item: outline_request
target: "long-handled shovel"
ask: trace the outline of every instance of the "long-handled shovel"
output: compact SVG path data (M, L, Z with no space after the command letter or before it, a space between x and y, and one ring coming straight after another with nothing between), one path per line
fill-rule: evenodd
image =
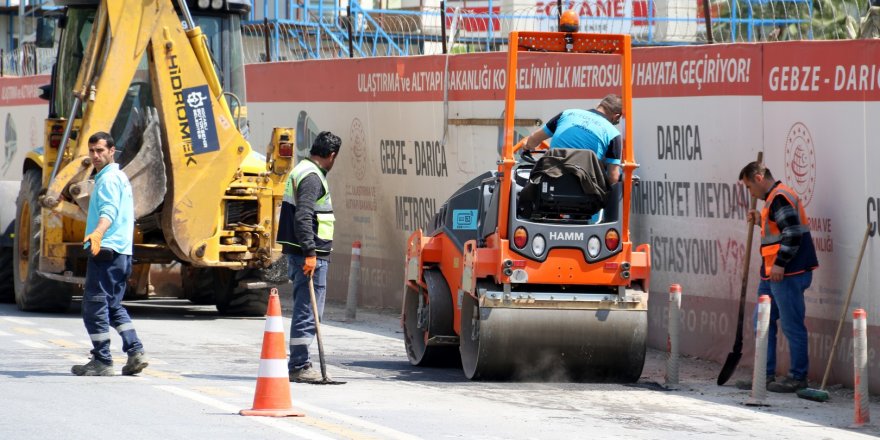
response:
M742 356L743 336L743 325L745 301L748 285L748 281L750 266L750 257L751 253L754 224L754 218L750 216L747 228L747 237L745 251L739 308L738 313L737 328L733 351L729 353L717 381L717 385L723 385L728 381L735 371L738 364ZM751 211L755 210L757 201L755 197L751 197L749 209ZM757 158L757 162L761 164L763 157L763 152L758 152Z
M317 384L328 384L335 385L344 384L347 382L334 380L327 376L325 359L320 326L320 322L314 286L313 279L310 275L309 280L310 300L315 323L315 332L318 346L320 367L322 377L322 381L312 383Z
M832 362L839 339L842 327L849 309L851 299L858 276L860 267L870 231L870 223L866 228L859 254L850 283L846 301L841 313L836 332L830 352L820 388L818 389L807 388L796 391L799 398L820 402L824 402L830 399L830 395L825 389L828 377L832 366Z

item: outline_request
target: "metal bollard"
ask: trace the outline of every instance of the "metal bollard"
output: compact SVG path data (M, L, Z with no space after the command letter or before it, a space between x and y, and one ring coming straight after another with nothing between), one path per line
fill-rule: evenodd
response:
M869 378L867 369L868 365L867 346L867 315L865 309L856 309L853 313L853 337L854 379L854 427L861 427L870 422L869 405Z
M665 382L667 389L677 389L679 382L679 349L681 305L681 286L678 284L671 284L669 288L668 332L667 346L668 352Z
M354 241L352 247L348 290L346 300L346 320L350 321L354 321L356 317L358 291L360 287L361 251L361 241Z
M756 341L752 388L750 399L746 403L746 405L753 406L770 406L766 403L767 395L766 383L767 373L766 369L768 346L768 334L771 306L771 299L769 295L760 295L758 303L758 319L756 333Z

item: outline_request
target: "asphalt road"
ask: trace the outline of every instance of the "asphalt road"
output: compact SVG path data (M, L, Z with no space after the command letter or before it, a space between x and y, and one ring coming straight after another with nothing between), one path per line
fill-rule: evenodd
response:
M650 350L642 380L630 385L602 384L469 382L457 368L425 369L408 365L395 312L359 311L357 322L342 323L343 309L329 305L323 326L330 374L349 383L340 386L291 384L293 405L307 416L294 418L242 417L237 412L252 406L264 326L264 318L230 318L217 315L213 307L192 305L185 301L157 299L127 303L152 365L139 376L77 377L70 374L71 365L86 362L90 345L76 305L66 314L23 313L7 303L0 307L0 439L89 439L97 437L124 439L291 439L508 439L623 438L646 439L716 438L834 439L875 437L880 431L872 427L852 431L852 399L843 389L827 404L799 400L794 395L771 395L768 407L745 407L749 392L714 385L719 365L687 358L681 366L683 386L674 392L662 388L665 354ZM117 373L125 361L120 339L114 333L113 346ZM880 418L876 401L871 410Z

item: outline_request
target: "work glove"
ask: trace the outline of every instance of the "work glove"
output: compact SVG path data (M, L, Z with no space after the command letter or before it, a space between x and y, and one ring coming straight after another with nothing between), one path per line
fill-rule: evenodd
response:
M317 264L317 260L316 256L308 256L305 258L305 262L303 266L303 271L305 275L311 277L316 269Z
M101 242L103 237L103 233L95 231L86 236L83 241L84 244L88 243L90 251L93 257L98 255L100 251L101 247Z

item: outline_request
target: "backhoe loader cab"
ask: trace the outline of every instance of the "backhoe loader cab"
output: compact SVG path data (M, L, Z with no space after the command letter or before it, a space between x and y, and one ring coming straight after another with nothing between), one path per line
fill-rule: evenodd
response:
M84 280L87 255L81 247L94 169L87 155L87 137L98 131L110 132L117 144L117 160L133 186L135 213L134 269L128 296L148 297L150 264L180 263L184 297L198 304L214 303L222 314L264 314L270 287L287 279L274 234L284 183L294 161L291 153L296 136L293 128L275 128L265 156L252 149L247 139L247 118L240 18L252 8L247 0L61 0L65 12L59 20L58 53L48 93L49 113L45 123L44 144L26 155L17 206L13 254L15 301L22 310L64 310Z
M213 59L216 72L226 96L227 103L243 129L246 130L246 94L241 27L242 16L250 10L250 2L245 0L226 1L217 10L210 6L198 8L199 1L189 0L193 20L205 35L208 48ZM99 4L98 0L68 0L55 3L66 7L64 15L58 16L60 36L56 65L53 71L52 90L69 91L73 89ZM119 114L110 132L119 145L124 147L121 130L132 117L131 113L134 108L142 109L152 105L152 93L149 82L147 55L145 54L139 65ZM72 93L61 93L50 96L49 117L57 117L69 109L73 99ZM182 26L186 29L187 23L182 20Z
M408 240L402 319L406 352L412 365L431 365L459 358L466 376L471 379L532 379L633 382L639 379L644 364L647 332L647 299L650 270L650 247L631 243L629 231L629 206L636 165L632 145L631 67L630 36L553 32L511 32L506 77L516 77L519 52L565 52L582 56L605 57L621 64L621 93L626 120L622 159L622 180L608 187L596 154L587 150L552 150L537 160L515 161L514 154L525 141L514 144L515 127L516 81L507 81L503 145L497 169L482 174L460 188L439 208L431 231L415 231ZM591 169L606 189L599 198L584 185L589 181L565 172L558 176L540 169L568 169L560 164L569 159L578 174ZM545 168L544 161L558 161Z

